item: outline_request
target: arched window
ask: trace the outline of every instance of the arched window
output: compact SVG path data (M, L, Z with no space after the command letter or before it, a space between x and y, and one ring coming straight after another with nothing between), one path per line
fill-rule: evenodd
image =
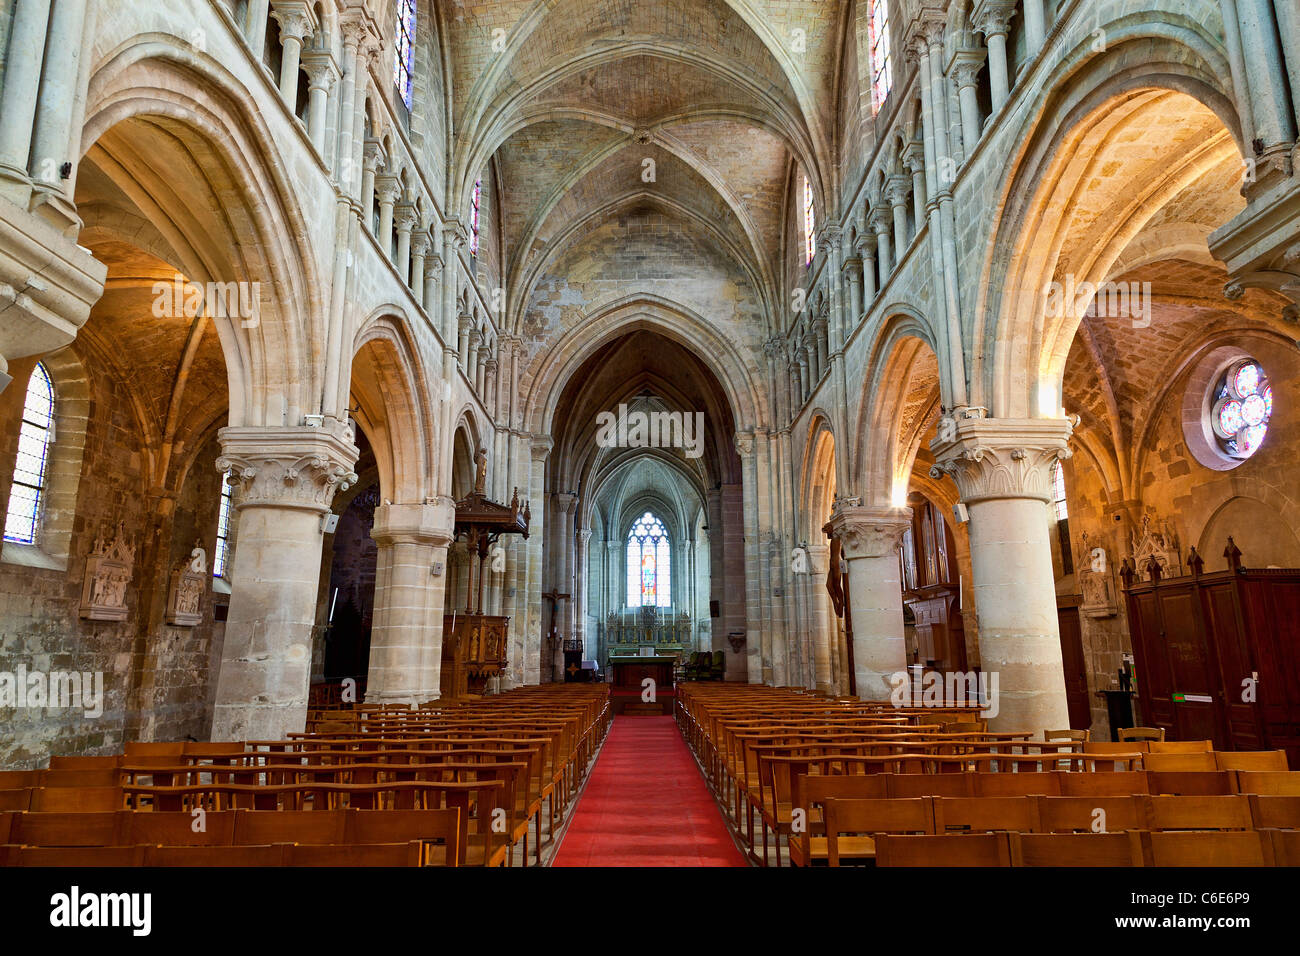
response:
M476 256L479 249L480 210L481 194L481 178L475 182L472 198L472 204L470 215L471 234L470 241L470 251L472 256Z
M19 435L18 451L8 500L4 539L21 544L36 544L46 489L49 455L54 435L54 387L45 366L38 363L29 378Z
M877 113L885 101L892 87L892 66L890 50L889 25L889 9L887 0L870 0L869 36L871 59L873 115Z
M233 488L229 481L232 472L227 471L222 479L216 545L213 557L212 573L214 577L223 578L228 567L230 527L233 502Z
M1259 449L1267 434L1273 403L1271 386L1262 367L1252 359L1246 358L1233 363L1220 378L1212 395L1211 425L1223 451L1232 458L1243 459L1249 458Z
M404 103L409 110L412 105L412 81L414 49L413 44L416 28L415 0L398 0L398 13L395 40L394 82Z
M627 605L631 607L644 606L670 607L671 603L670 554L669 541L666 529L661 520L648 511L631 528L627 541Z
M803 184L804 226L805 248L805 265L811 265L815 254L815 211L811 186L808 177L803 177Z
M1055 514L1058 521L1068 519L1068 512L1062 463L1058 459L1052 467L1052 492Z

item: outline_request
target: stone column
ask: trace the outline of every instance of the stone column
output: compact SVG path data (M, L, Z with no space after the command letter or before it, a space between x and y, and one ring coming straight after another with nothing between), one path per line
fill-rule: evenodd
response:
M35 188L45 196L45 201L57 203L61 208L63 222L78 223L70 195L63 195L62 166L79 161L80 156L70 155L70 149L83 43L83 29L87 13L87 0L55 0L48 26L34 129L32 133L30 170ZM16 79L20 86L26 83L17 77L11 63L6 69L5 80Z
M527 575L528 621L522 635L524 670L524 683L536 685L541 681L542 602L543 580L542 572L543 544L545 537L545 468L552 446L551 438L533 439L531 446L531 469L529 501L537 506L531 510L532 527L528 541L528 570Z
M1009 96L1010 86L1006 42L1010 21L1014 13L1014 3L1009 0L981 0L972 14L971 21L977 30L985 35L989 60L992 110L995 115Z
M842 553L848 564L849 592L847 596L852 620L854 669L857 697L862 700L888 700L892 691L891 675L906 671L906 652L904 634L900 561L898 553L902 537L911 520L911 508L872 508L839 504L831 516L832 526L842 545Z
M908 147L904 155L904 164L911 174L911 179L913 203L913 214L916 230L919 233L926 218L927 197L926 193L924 147L920 141L913 141Z
M877 257L880 270L880 286L886 285L893 269L893 256L891 250L890 231L890 219L881 209L877 208L872 211L869 221L876 238Z
M741 462L742 488L742 518L744 553L746 611L746 678L749 683L763 683L763 600L760 557L758 512L759 508L756 467L755 440L754 433L737 433L735 443Z
M895 254L900 261L909 245L907 222L907 193L910 181L905 175L897 174L888 179L887 193L892 211L893 230Z
M282 0L272 0L272 15L280 25L280 38L282 47L281 70L279 80L279 91L282 99L291 114L295 113L301 52L304 40L313 35L315 25L310 6L301 0L286 2Z
M1043 0L1023 0L1023 11L1027 52L1027 59L1032 60L1042 48L1046 37L1046 20Z
M435 246L435 251L425 259L423 278L423 305L426 311L432 315L438 302L438 285L440 281L443 267L443 261ZM435 321L435 326L441 329L440 325Z
M426 308L426 283L425 260L430 247L430 239L426 229L418 229L410 238L410 249L411 253L410 272L406 282L411 289L418 306Z
M326 154L327 132L327 112L330 92L338 77L338 71L331 54L327 51L312 51L303 55L302 61L309 78L309 92L307 128L312 143L328 165L329 158Z
M358 452L347 423L328 418L324 426L225 427L218 434L223 450L215 465L220 472L230 471L237 487L238 541L230 576L232 591L216 691L212 740L282 739L288 732L304 730L311 663L310 654L323 541L322 520L336 491L344 490L357 480L353 468Z
M0 90L0 181L5 195L25 208L30 195L29 164L35 116L51 5L50 0L25 0L13 12L3 86Z
M878 277L876 251L877 247L877 239L873 234L862 235L859 241L858 250L862 260L862 275L863 281L862 304L862 313L858 318L859 322L871 308L877 293L877 285Z
M373 235L376 228L373 213L377 169L384 165L386 159L381 144L376 140L367 140L364 145L361 187L361 206L362 222Z
M977 77L984 60L985 52L978 50L963 50L954 57L953 72L957 87L961 118L963 139L966 145L967 156L974 152L982 133L977 96Z
M440 697L440 672L448 549L453 537L454 503L449 500L419 504L384 504L377 508L371 535L378 547L375 604L366 695L366 703L398 703L416 705ZM441 575L432 574L436 563L444 566Z
M380 221L376 237L383 255L391 260L393 255L393 235L395 204L401 192L401 184L395 176L388 175L376 178L375 187L378 194L380 207Z
M1069 455L1070 422L1054 419L1008 420L967 418L958 420L944 418L931 448L936 458L931 477L952 476L968 508L974 598L979 622L981 670L998 680L997 715L990 715L990 729L1039 731L1069 726L1047 513L1051 496L1051 466Z
M1288 0L1279 0L1274 6L1282 49L1282 54L1288 78L1295 119L1300 125L1300 7Z
M826 545L809 545L807 549L809 557L808 572L804 579L805 600L807 605L807 626L812 633L814 687L819 694L832 695L836 693L831 662L834 651L832 644L836 634L829 605L829 598L825 591L825 584L830 548Z
M863 303L863 276L865 269L863 259L855 257L846 260L845 265L850 292L850 327L845 334L850 335L860 322L864 310Z
M1268 0L1236 0L1238 22L1242 44L1245 51L1245 67L1255 124L1254 137L1263 140L1266 156L1281 145L1296 141L1296 120L1286 94L1287 85L1282 53L1278 40L1279 24L1274 17L1274 4ZM1300 44L1295 37L1291 36L1285 39L1293 52ZM1288 10L1283 19L1294 25L1298 18ZM1295 0L1283 0L1277 7L1285 7Z
M587 660L593 659L594 655L593 638L587 632L589 596L588 580L589 572L589 546L593 531L589 528L584 528L578 531L577 538L576 572L574 576L574 602L576 609L576 637L581 640L583 650L582 659Z
M269 0L249 0L244 27L244 33L254 60L258 63L262 63L266 40L266 32L269 15Z
M418 212L413 203L403 201L396 209L395 217L398 239L395 264L404 285L410 286L411 268L410 254L412 230L418 223Z

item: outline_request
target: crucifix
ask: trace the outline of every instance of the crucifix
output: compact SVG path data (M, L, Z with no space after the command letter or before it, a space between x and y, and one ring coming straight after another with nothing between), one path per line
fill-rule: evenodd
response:
M543 592L541 596L550 602L551 614L551 637L558 640L557 613L557 605L560 600L568 600L571 594L550 591L548 592Z

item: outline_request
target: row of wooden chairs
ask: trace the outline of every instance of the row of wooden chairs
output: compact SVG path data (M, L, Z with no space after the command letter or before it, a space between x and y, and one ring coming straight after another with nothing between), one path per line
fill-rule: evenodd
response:
M1276 831L1180 832L1131 831L1119 833L1024 834L1016 832L952 835L881 835L876 839L876 867L1167 867L1300 866L1300 831Z
M365 858L374 847L383 847L395 862L377 862L371 865L429 865L460 866L466 863L458 809L398 811L352 810L326 811L271 811L239 810L208 813L121 811L70 813L49 812L0 814L0 861L7 859L12 865L58 865L52 859L77 859L77 854L26 854L25 850L115 849L122 852L140 847L204 849L253 848L256 854L272 846L306 846L338 849L337 863L323 862L328 854L319 854L320 864L312 854L291 854L283 860L284 865L337 865L346 861L346 851L355 850ZM239 862L220 863L224 855L217 852L206 865L252 865ZM144 865L185 865L185 855L177 854L175 863L156 861ZM419 849L413 862L401 862L412 844ZM85 865L94 865L94 853L86 855ZM239 854L225 854L232 861L238 860Z

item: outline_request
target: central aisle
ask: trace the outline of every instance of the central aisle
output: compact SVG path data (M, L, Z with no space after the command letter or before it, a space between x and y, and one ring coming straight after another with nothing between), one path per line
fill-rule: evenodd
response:
M617 716L551 865L556 867L595 866L743 866L747 865L730 835L703 779L671 716Z

